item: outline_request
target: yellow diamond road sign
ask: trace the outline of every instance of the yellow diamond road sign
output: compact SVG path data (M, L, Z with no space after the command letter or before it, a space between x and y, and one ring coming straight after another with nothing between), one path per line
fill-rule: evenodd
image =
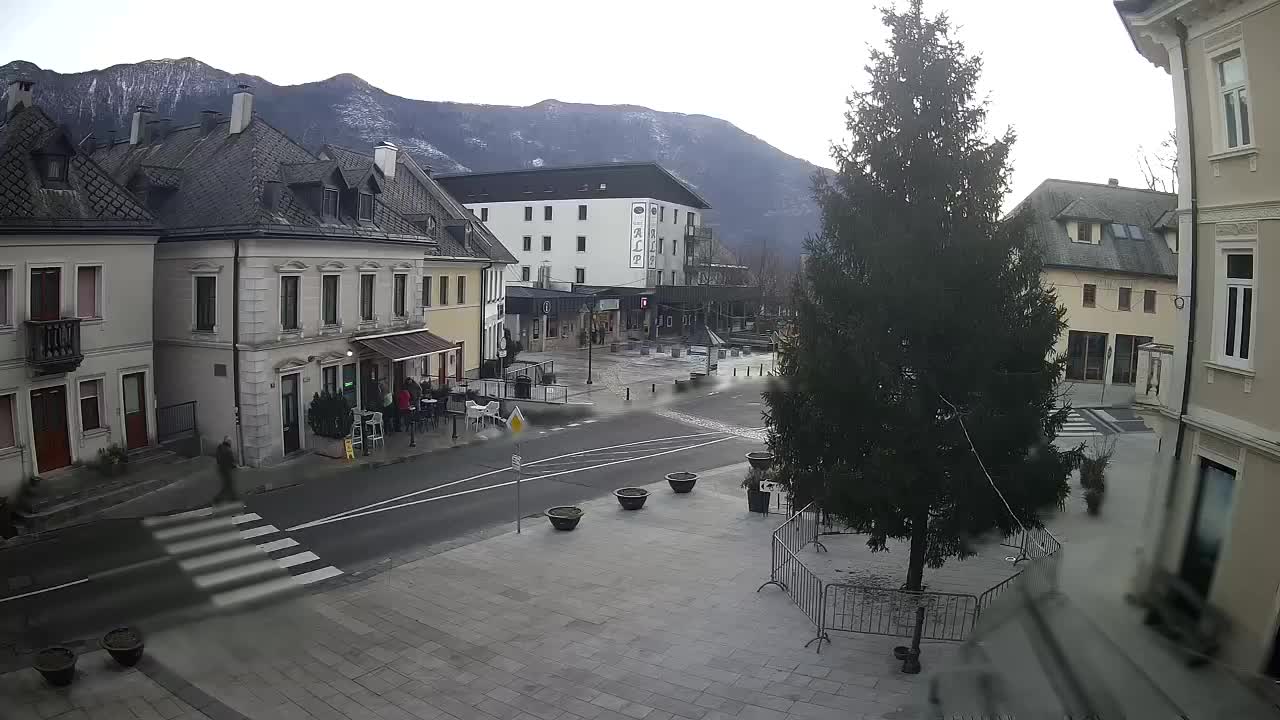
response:
M517 405L513 409L506 422L508 428L513 434L518 434L524 431L528 423Z

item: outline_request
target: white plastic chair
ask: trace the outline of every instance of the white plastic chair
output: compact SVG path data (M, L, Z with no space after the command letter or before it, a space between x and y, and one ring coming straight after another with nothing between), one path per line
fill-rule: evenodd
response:
M495 428L500 418L499 409L499 403L496 401L491 401L484 407L484 416Z
M376 448L379 442L385 449L385 441L383 423L383 413L379 412L373 412L371 418L364 423L369 427L369 432L367 438L370 443L371 449Z
M356 419L352 421L352 426L349 433L351 437L351 443L353 448L361 448L363 445L363 440L364 434L361 419Z
M468 427L474 424L478 430L484 419L485 413L485 407L477 404L471 400L467 400L465 407L465 414Z

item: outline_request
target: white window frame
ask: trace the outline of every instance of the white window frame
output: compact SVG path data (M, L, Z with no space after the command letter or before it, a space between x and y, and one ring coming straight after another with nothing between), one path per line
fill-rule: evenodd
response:
M527 282L531 281L532 274L531 273L531 266L525 265L520 267L520 278L522 282Z
M1117 311L1126 312L1131 312L1132 310L1133 287L1121 286L1117 290ZM1129 301L1127 307L1121 305L1121 300L1126 290L1128 291L1128 297Z
M378 318L376 296L377 276L377 272L360 272L357 288L357 312L358 322L362 324L374 324L378 322ZM363 313L363 283L365 277L373 277L373 286L370 295L371 299L370 318L366 319Z
M15 303L17 298L15 287L18 275L15 265L0 265L0 273L9 272L9 280L5 289L7 295L4 305L8 312L9 317L0 317L0 333L15 332L17 323Z
M102 321L105 316L105 271L103 262L86 262L75 264L73 268L74 285L74 315L82 320L82 324ZM95 288L95 301L97 314L90 316L81 315L79 291L79 279L80 271L86 268L96 269Z
M581 235L576 237L576 252L585 254L587 251L587 236Z
M10 401L9 409L10 415L10 424L13 434L13 444L6 446L0 446L0 456L4 456L10 453L18 451L21 446L20 439L21 434L18 424L18 419L20 415L18 408L19 393L15 390L6 390L0 393L0 398L9 397Z
M203 335L214 334L218 333L218 301L219 289L217 285L218 274L203 271L203 273L191 273L191 332ZM198 288L200 278L212 278L215 284L214 303L214 321L211 330L207 331L198 329L198 307L199 303Z
M29 320L33 318L33 307L31 301L31 271L55 268L59 270L59 303L58 314L60 319L65 318L68 305L67 290L67 279L68 271L67 264L54 261L37 261L27 263L23 275L23 302L26 309L24 319Z
M580 284L585 284L586 280L585 278L586 268L584 267L575 267L575 283Z
M336 393L340 394L342 390L342 363L339 359L321 363L320 370L320 382L321 392L326 391L325 378L326 371L332 369L335 375L335 384L334 389Z
M81 376L76 379L76 413L81 436L91 436L95 434L105 433L110 431L105 403L105 376L101 375ZM94 428L84 428L85 420L82 405L83 400L87 398L82 393L82 384L88 382L97 383L98 427Z
M391 292L391 302L392 316L396 319L407 319L410 312L411 302L409 284L409 272L394 272L392 277ZM403 304L404 310L403 314L396 314L396 280L400 277L404 277L404 285L405 295Z
M1256 131L1259 125L1256 117L1255 96L1251 86L1248 59L1243 47L1243 40L1237 40L1217 47L1207 48L1206 55L1208 59L1205 68L1208 83L1207 87L1211 89L1213 110L1210 114L1212 131L1213 151L1212 155L1225 155L1248 154L1255 150L1258 142ZM1224 98L1228 92L1237 92L1243 90L1249 102L1249 115L1250 143L1243 143L1243 135L1241 125L1237 124L1240 142L1235 146L1228 146L1227 141L1226 116ZM1219 77L1219 63L1236 56L1240 57L1244 76L1244 82L1225 89L1221 84ZM1237 101L1236 108L1238 121L1239 106Z
M1214 309L1214 350L1212 356L1215 362L1224 366L1250 371L1254 366L1259 325L1260 259L1256 240L1219 242L1215 268ZM1237 306L1235 339L1237 346L1233 355L1228 354L1225 347L1227 330L1227 300L1229 287L1241 288ZM1248 254L1253 256L1253 276L1251 280L1227 279L1227 257L1234 254ZM1243 326L1243 288L1252 289L1248 358L1239 358Z
M342 326L342 313L341 309L342 293L341 281L342 277L341 273L331 272L321 273L320 298L320 327L325 328L333 328ZM325 279L329 277L333 277L337 278L335 303L336 317L335 316L336 323L326 323L324 315L325 313Z
M277 320L281 333L302 333L304 326L304 322L302 310L303 306L303 277L301 273L282 273L279 276L277 298ZM283 290L285 279L291 277L297 278L297 307L296 314L297 328L285 328L283 322L284 297Z
M357 194L357 220L360 222L374 222L376 214L376 206L374 196L371 192L359 191ZM368 198L369 213L366 218L363 213L365 198Z

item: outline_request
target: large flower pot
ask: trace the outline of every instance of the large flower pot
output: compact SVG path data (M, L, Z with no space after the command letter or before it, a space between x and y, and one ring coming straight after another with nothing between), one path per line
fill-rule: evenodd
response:
M671 349L671 357L676 358L682 357L683 349L677 346L673 346Z
M774 458L773 453L765 451L749 452L745 456L752 468L759 470L766 470L772 465Z
M682 471L678 472L670 473L665 476L674 492L678 494L685 494L691 492L699 476L695 473Z
M132 667L141 659L144 649L144 643L140 632L130 627L120 627L106 633L101 641L101 645L111 656L116 662L125 667Z
M650 493L642 488L626 487L614 491L614 495L618 500L622 508L629 511L641 509Z
M40 672L46 681L51 685L60 687L69 685L75 676L76 655L74 651L65 647L56 646L44 649L36 655L33 661L33 667Z
M770 493L752 489L747 490L748 507L750 512L768 513L770 498Z
M569 531L573 530L578 524L583 514L582 510L575 506L561 506L548 509L546 514L555 530Z

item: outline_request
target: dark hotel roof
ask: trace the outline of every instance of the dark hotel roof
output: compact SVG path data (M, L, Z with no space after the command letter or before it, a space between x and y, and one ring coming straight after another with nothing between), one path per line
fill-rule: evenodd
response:
M463 203L534 202L546 200L610 198L650 198L702 209L712 208L707 201L656 162L627 162L572 166L533 168L494 172L442 175L435 176L439 182Z

